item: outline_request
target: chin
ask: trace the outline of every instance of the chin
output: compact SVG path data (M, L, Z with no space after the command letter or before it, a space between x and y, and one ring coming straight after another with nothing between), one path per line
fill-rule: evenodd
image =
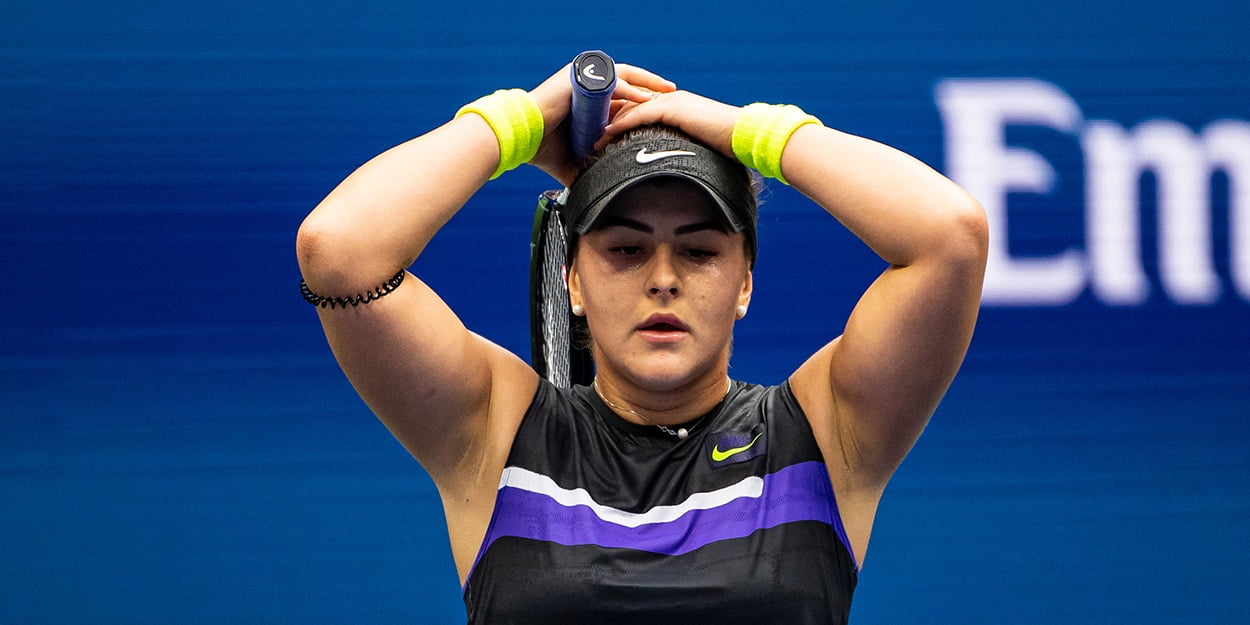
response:
M711 368L707 364L697 365L682 359L676 359L671 358L648 359L644 362L629 366L625 370L627 376L634 379L639 385L651 390L662 392L676 390L696 380L707 373Z

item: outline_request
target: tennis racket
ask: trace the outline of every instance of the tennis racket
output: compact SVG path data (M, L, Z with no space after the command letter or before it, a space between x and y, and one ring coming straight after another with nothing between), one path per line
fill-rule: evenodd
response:
M566 282L567 248L566 226L562 210L567 194L567 189L540 194L534 218L531 240L530 279L530 317L532 366L538 374L559 387L590 383L593 378L593 362L589 349L572 338L585 321L571 314ZM601 51L593 50L578 54L570 69L573 92L570 117L570 146L576 158L584 159L594 152L594 143L600 138L608 120L611 96L616 84L615 66L611 57Z

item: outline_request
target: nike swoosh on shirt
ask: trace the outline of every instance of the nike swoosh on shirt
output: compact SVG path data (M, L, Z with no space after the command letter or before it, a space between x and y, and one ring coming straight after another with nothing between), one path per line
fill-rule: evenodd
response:
M721 462L735 455L748 450L756 443L763 433L762 431L749 443L743 446L729 449L723 451L719 449L719 443L711 450L711 457L714 462Z
M678 156L698 156L694 152L682 150L671 150L655 152L648 152L648 148L644 147L636 155L636 162L640 164L648 164L666 158Z

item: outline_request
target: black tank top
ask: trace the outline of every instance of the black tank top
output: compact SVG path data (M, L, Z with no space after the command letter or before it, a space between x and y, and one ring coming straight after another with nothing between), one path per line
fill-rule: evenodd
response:
M470 624L628 623L804 624L846 623L858 569L842 526L827 470L808 423L788 385L765 387L735 382L724 401L694 424L686 441L618 417L585 385L562 390L542 381L520 426L501 480L492 520L463 591Z

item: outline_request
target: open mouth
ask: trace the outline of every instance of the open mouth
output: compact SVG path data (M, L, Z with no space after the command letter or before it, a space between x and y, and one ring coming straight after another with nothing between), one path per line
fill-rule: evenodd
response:
M663 322L643 326L639 330L653 332L677 332L684 331L684 328L670 323Z
M653 314L642 324L638 326L638 331L653 336L666 336L671 337L688 332L688 328L680 319L673 315L667 314Z

